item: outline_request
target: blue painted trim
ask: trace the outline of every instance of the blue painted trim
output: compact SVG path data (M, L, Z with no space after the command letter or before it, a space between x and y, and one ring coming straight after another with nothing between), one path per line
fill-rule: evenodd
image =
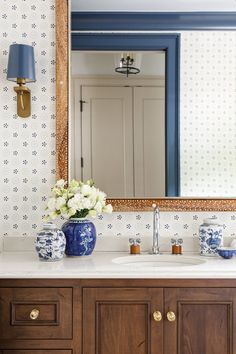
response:
M97 50L104 51L108 50L119 51L123 50L136 51L149 51L164 50L166 54L166 104L165 108L166 134L166 196L172 197L180 195L179 187L180 183L179 174L179 82L180 62L179 58L180 52L179 48L180 42L180 35L176 34L132 34L128 33L122 34L117 34L82 33L78 34L72 34L72 50L78 50L82 51L91 50Z
M71 31L98 31L121 30L155 30L159 31L186 30L236 30L236 12L164 12L160 13L150 12L72 12L71 23Z

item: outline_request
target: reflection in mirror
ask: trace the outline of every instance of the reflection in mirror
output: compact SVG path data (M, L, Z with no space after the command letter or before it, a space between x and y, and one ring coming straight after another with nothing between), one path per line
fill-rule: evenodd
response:
M165 151L167 162L174 167L180 165L180 181L181 193L178 193L179 180L173 185L177 187L170 196L178 195L185 198L161 198L154 200L162 210L201 211L236 211L236 183L235 134L235 62L232 55L235 32L228 30L230 26L224 19L225 15L219 15L219 26L216 20L216 31L204 31L197 15L197 28L191 28L191 20L188 24L189 31L182 31L178 34L178 28L172 33L168 29L168 35L159 32L156 26L157 22L153 23L153 34L141 33L141 26L138 33L133 34L117 33L99 34L79 32L75 25L71 34L72 48L84 51L93 50L131 50L151 50L164 49L166 53L166 111L168 128L173 132L171 139L175 142L178 135L178 124L180 133L180 162L176 153L173 160L167 147ZM72 135L74 136L74 123L71 118L75 104L70 104L68 110L68 97L72 101L71 90L67 90L68 81L71 81L68 59L68 4L67 0L56 1L57 39L56 43L57 61L56 65L57 73L57 82L56 129L57 133L56 146L56 166L57 178L63 178L67 180L75 176L74 154L72 150ZM112 201L116 211L150 210L153 199L124 199ZM105 28L110 32L110 17L97 14L94 22L105 21ZM137 23L135 14L131 14L129 23ZM144 24L149 26L149 17L143 14ZM167 180L175 177L176 173L166 176ZM181 26L183 22L179 17L177 27ZM79 136L75 138L76 144L80 146ZM86 20L86 16L79 15L76 19L81 18ZM122 22L121 14L118 14L118 21ZM211 28L208 24L205 16L205 26ZM184 20L189 20L189 13ZM162 16L166 19L166 13Z
M77 179L85 180L92 178L100 188L106 192L109 198L149 198L166 196L166 191L165 135L165 51L147 52L83 52L73 51L72 56L72 93L73 99L72 120L73 158L72 175Z

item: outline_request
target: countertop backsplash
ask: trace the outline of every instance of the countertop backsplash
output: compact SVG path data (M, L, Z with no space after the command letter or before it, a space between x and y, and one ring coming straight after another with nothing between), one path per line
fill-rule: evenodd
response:
M115 212L111 214L104 214L93 220L97 230L97 234L98 238L96 248L97 251L129 251L129 238L138 234L142 241L141 246L142 251L147 251L151 248L152 240L153 225L152 212ZM211 217L217 218L218 222L223 225L223 233L225 246L229 244L233 238L236 238L236 213L230 212L161 212L160 217L160 247L162 251L170 251L170 239L177 234L177 237L183 238L184 242L183 249L187 252L198 252L198 234L199 226L203 221L203 219ZM13 250L32 250L36 231L32 233L32 237L4 237L4 250L10 251ZM63 221L61 220L57 224L59 227Z

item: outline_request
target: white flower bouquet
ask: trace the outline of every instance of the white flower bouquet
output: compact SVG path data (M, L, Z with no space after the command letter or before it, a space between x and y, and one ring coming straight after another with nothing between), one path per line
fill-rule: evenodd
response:
M92 180L88 180L85 184L81 181L72 180L69 184L62 179L57 181L54 187L52 188L51 195L48 201L46 208L47 216L46 214L45 220L54 219L61 215L64 219L77 218L83 218L87 216L95 217L103 212L108 213L112 213L112 208L111 204L106 204L106 194L94 186L94 182Z

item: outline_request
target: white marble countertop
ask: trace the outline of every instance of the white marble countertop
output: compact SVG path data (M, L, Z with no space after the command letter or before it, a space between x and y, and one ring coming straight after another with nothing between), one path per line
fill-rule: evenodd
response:
M132 278L136 279L141 278L147 278L159 279L170 278L175 279L186 278L190 279L195 278L215 278L236 279L236 257L229 260L225 260L219 257L204 257L194 254L187 254L183 256L168 256L177 259L176 257L182 257L195 260L203 260L204 264L195 265L179 266L143 267L136 264L128 265L117 264L112 261L116 258L128 256L128 253L116 252L95 252L92 256L76 257L65 257L62 261L54 262L44 262L39 260L36 252L4 252L0 254L0 278L11 278L15 279L36 278L76 278L80 279L85 278ZM138 260L140 256L131 256ZM153 255L154 259L161 256Z

